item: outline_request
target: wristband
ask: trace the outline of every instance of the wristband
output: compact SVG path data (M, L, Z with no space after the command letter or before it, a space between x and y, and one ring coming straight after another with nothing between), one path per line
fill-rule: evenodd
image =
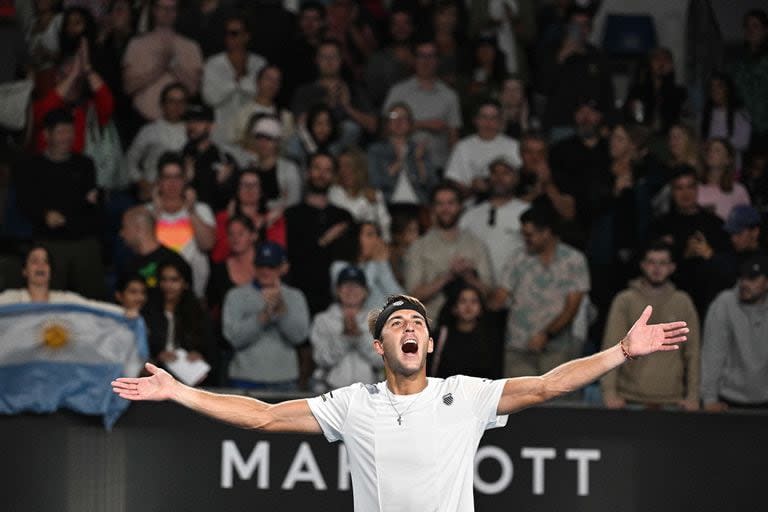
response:
M632 356L631 356L628 351L624 346L624 339L622 339L619 344L623 355L625 359L630 360L634 360L637 358Z

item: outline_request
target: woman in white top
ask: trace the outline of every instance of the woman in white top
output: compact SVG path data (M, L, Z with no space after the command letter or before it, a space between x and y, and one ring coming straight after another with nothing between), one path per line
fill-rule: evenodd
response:
M331 203L348 211L357 222L370 222L376 224L385 242L390 242L390 230L391 218L386 206L382 192L369 186L366 154L355 147L344 151L338 156L338 164L337 183L331 186L329 190L329 199Z
M732 208L738 205L751 204L749 195L745 187L736 181L734 174L734 166L735 153L733 148L727 140L722 138L712 138L705 144L704 153L704 165L701 183L698 189L698 204L704 208L712 210L721 219L726 220Z
M739 106L735 87L731 78L723 73L714 73L709 82L709 94L702 115L701 135L703 139L720 138L727 139L735 150L735 169L741 169L741 154L749 148L751 133L751 121L746 111Z

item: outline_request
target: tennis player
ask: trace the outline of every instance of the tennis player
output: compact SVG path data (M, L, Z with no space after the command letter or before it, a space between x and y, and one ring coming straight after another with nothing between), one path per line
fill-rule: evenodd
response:
M474 510L473 495L474 456L484 430L506 425L508 414L579 389L629 359L660 351L676 350L688 331L685 322L648 325L652 310L649 305L624 338L611 348L591 356L567 362L542 376L495 380L458 376L443 379L426 377L426 356L434 347L424 305L413 297L398 295L389 298L385 306L368 316L375 351L383 357L386 380L377 384L355 384L312 398L269 404L249 397L217 394L183 385L162 369L147 363L151 376L142 378L120 378L112 382L113 390L123 398L131 400L172 400L206 415L243 428L267 431L321 433L330 441L344 441L347 449L353 486L354 509L359 512L381 511L404 512L468 512Z

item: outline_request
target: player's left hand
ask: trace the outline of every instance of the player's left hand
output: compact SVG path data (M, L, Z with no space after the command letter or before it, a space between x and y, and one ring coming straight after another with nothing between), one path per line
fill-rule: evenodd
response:
M670 351L679 349L679 343L686 342L689 330L685 321L657 324L647 324L652 312L652 307L648 305L628 333L624 341L624 346L631 357L641 356L660 351Z

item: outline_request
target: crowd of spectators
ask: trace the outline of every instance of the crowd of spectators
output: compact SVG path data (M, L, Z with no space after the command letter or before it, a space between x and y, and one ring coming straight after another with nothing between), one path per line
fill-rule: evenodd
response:
M3 247L1 302L76 302L144 318L152 361L168 365L182 348L190 360L204 359L212 368L201 384L277 391L319 390L379 379L382 366L367 333L367 312L390 294L407 293L423 301L433 322L434 351L427 362L429 375L467 374L495 378L542 374L567 361L617 342L648 303L655 306L651 322L686 321L692 330L683 349L629 362L605 377L601 384L604 405L720 410L730 407L768 407L768 260L768 13L758 9L743 14L744 43L740 53L700 85L678 82L680 64L663 45L624 59L634 75L625 91L617 87L608 53L591 42L597 2L570 0L334 0L312 1L164 0L35 0L30 11L18 1L0 2L3 107L0 111ZM11 102L27 104L27 122L12 118Z

